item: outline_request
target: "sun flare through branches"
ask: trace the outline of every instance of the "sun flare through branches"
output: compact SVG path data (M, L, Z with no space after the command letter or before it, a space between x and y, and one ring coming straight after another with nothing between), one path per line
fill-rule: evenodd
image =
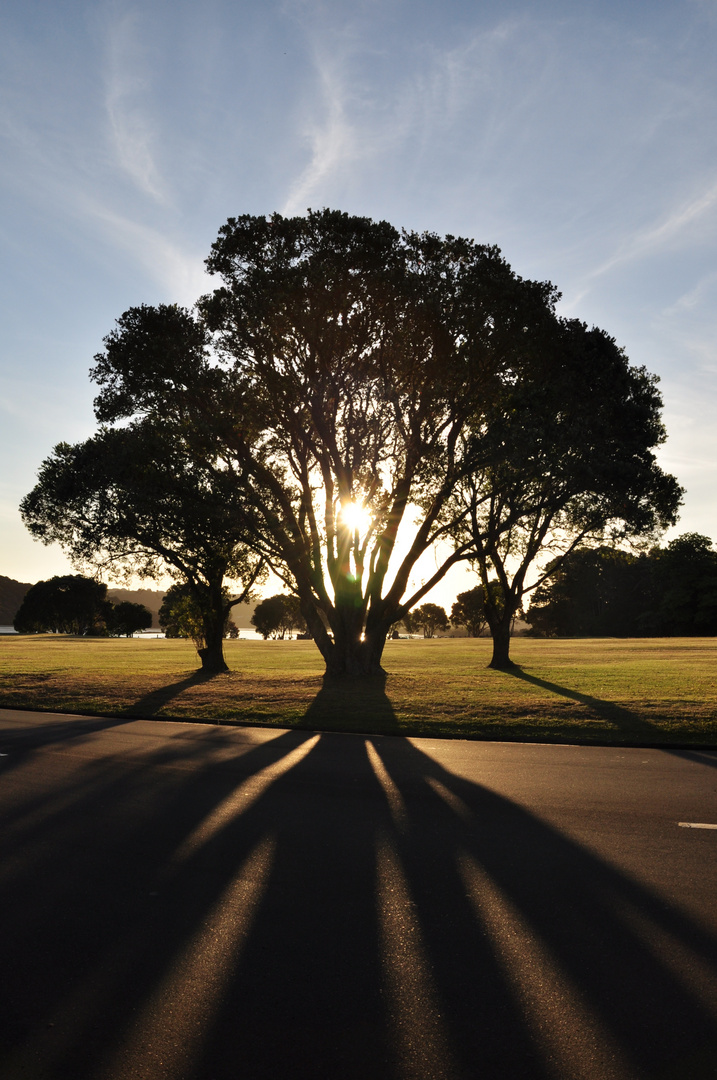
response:
M363 504L354 501L343 505L340 510L339 517L340 523L344 526L352 533L357 533L363 537L371 528L373 521L373 517L370 510L366 508Z

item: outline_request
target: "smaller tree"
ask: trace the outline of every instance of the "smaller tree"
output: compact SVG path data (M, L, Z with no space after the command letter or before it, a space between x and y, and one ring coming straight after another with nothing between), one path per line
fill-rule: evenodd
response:
M111 607L107 623L108 629L111 636L122 636L131 637L134 633L149 629L152 624L152 613L142 604L128 601L124 601Z
M271 637L278 637L279 629L283 616L283 597L279 594L263 600L258 604L250 620L251 623L266 641Z
M413 631L422 631L424 638L433 638L438 631L446 632L449 627L449 621L444 608L438 605L429 602L418 607L411 613L410 620Z
M539 586L549 572L541 563L552 553L551 569L581 548L650 539L675 521L683 492L675 478L658 467L654 451L667 437L660 417L661 401L656 378L642 368L632 367L622 349L604 332L573 320L559 320L546 334L539 348L527 349L504 384L488 426L496 453L466 481L463 491L474 548L467 556L477 569L484 587L493 573L501 584L498 594L486 594L485 607L494 647L490 667L507 670L514 666L509 654L512 627L525 595ZM464 541L460 528L456 539Z
M451 609L450 621L456 627L464 627L470 637L478 637L488 627L485 609L485 591L483 585L478 585L473 588L459 594Z
M284 595L284 612L281 627L285 633L290 635L295 632L302 633L306 633L308 628L306 621L301 611L299 598L293 595Z
M299 601L297 597L285 594L278 594L262 601L258 604L250 621L265 640L271 637L283 639L293 631L306 632L306 621L301 613Z
M159 622L167 638L190 638L199 650L205 645L205 623L206 613L196 594L196 588L188 583L177 583L170 588L164 597L159 613ZM231 608L233 604L225 587L222 591L224 616L223 637L239 636L235 624L231 618Z

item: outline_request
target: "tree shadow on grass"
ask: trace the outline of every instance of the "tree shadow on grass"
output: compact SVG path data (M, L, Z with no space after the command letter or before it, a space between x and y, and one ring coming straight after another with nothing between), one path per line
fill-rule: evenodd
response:
M6 1080L124 1080L131 1075L174 1080L406 1080L617 1080L703 1080L714 1076L717 1026L707 994L696 988L702 971L717 979L717 941L681 909L520 804L478 781L485 747L473 744L473 780L455 774L437 756L461 751L405 739L205 727L163 739L106 731L96 754L65 758L49 749L15 786L13 829L0 832L0 890L5 932L0 942L0 1075ZM348 706L346 696L325 685L318 696L315 716ZM391 723L392 705L377 687L362 708L379 708L382 724Z
M657 732L656 727L635 711L607 700L581 693L572 689L527 673L517 664L506 670L505 674L585 706L600 719L616 725L624 732L638 739L650 737L653 741Z
M344 731L356 733L373 732L380 734L398 734L400 729L394 710L386 694L387 675L383 673L372 677L338 679L325 675L319 692L307 710L299 727L320 730Z
M194 686L208 683L221 673L206 672L200 669L195 671L190 675L174 683L159 688L145 695L133 704L122 710L122 715L140 718L147 717L154 718L162 709L186 690Z

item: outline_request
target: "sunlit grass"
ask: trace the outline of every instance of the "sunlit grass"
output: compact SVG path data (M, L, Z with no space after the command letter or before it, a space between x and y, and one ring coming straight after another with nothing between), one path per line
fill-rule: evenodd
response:
M517 637L512 654L519 667L515 675L487 669L491 643L484 639L449 639L389 642L383 655L387 678L325 686L322 659L312 642L227 641L226 653L231 672L207 680L196 676L196 654L190 642L172 640L76 639L42 636L0 638L0 705L73 712L255 723L326 730L439 736L621 742L717 744L717 639L609 639L538 641Z

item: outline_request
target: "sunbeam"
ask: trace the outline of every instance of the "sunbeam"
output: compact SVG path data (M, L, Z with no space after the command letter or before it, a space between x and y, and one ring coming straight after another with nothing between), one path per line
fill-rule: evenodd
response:
M200 848L204 846L219 830L224 828L232 818L246 812L278 778L297 764L312 750L321 736L317 734L287 754L278 762L274 762L250 776L227 796L183 841L172 856L162 877L175 870Z
M352 502L342 506L340 514L341 522L352 532L357 532L361 535L365 534L371 526L372 522L372 514L362 503Z
M607 1080L630 1080L636 1075L626 1062L618 1044L590 1011L582 1005L579 988L569 982L558 966L545 943L535 935L517 908L472 856L461 851L458 856L458 868L480 924L485 928L505 976L521 1005L525 1020L545 1064L558 1076L570 1077L574 1080L593 1080L597 1076Z
M98 1071L98 1080L132 1080L136 1075L136 1061L142 1061L149 1074L173 1080L189 1075L207 1037L216 1010L222 1002L225 989L251 930L256 912L265 891L273 861L276 838L267 836L257 844L233 879L203 920L201 925L154 991L149 1001L105 1067Z
M390 776L372 743L367 741L366 748L369 760L376 776L384 790L395 826L401 832L408 832L408 817L404 800L398 788Z
M453 1056L419 923L404 871L397 856L386 838L379 838L377 847L378 905L381 934L381 954L385 980L389 997L389 1008L400 1070L397 1074L411 1080L439 1080L460 1075Z

